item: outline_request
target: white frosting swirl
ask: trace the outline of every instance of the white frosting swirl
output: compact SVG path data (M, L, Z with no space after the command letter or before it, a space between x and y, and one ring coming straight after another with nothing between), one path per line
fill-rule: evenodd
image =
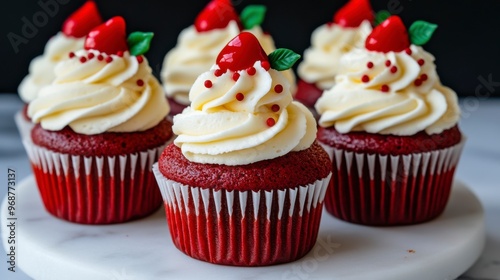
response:
M28 113L34 123L40 122L43 128L49 130L59 130L68 125L76 132L83 134L97 134L105 132L130 132L146 130L158 124L169 113L169 107L160 84L153 75L146 59L141 63L127 52L123 56L111 55L112 62L97 59L100 53L94 50L79 50L74 58L61 61L55 68L56 80L50 85L45 87L39 92L39 96L29 104ZM89 55L95 56L84 63L80 62L79 57L89 57Z
M273 69L267 71L261 67L260 62L253 64L257 72L252 76L243 71L238 71L241 77L235 82L232 78L234 72L228 71L219 77L214 76L215 65L211 71L201 74L192 87L189 96L192 105L185 109L182 113L174 116L173 132L178 135L174 143L181 148L184 156L192 162L231 165L243 165L274 158L284 155L291 151L298 151L309 148L315 139L316 131L315 119L307 108L301 104L292 100L289 83L283 74ZM274 89L277 84L283 85L283 92L277 93ZM206 80L212 81L212 87L208 88L204 85ZM276 122L273 126L268 126L267 121L271 118ZM244 99L239 101L236 97L238 93L243 93ZM273 111L273 105L279 106L279 110Z
M245 31L252 33L258 40L264 50L266 54L270 54L272 52L276 49L275 43L271 35L263 32L261 26L257 25L251 29ZM289 82L290 84L290 90L293 96L295 95L297 87L296 86L296 80L295 75L292 69L282 71L282 73Z
M335 84L335 76L339 71L339 63L341 56L355 48L362 47L366 38L372 29L370 22L365 20L357 27L344 27L337 24L325 24L320 26L313 31L311 38L311 46L304 51L304 58L298 67L298 75L305 81L316 85L321 89L329 89Z
M23 79L18 88L19 95L24 102L28 103L34 99L35 99L40 89L44 86L51 84L55 78L54 69L56 64L60 61L67 58L69 53L83 48L84 44L84 38L79 38L69 37L60 32L48 40L43 54L33 59L29 66L29 74Z
M183 30L179 35L176 47L175 47L166 54L163 65L161 75L162 80L167 96L171 97L178 103L188 105L189 101L188 93L193 83L199 75L209 70L219 53L226 44L240 32L238 25L236 21L230 21L228 25L224 28L211 30L204 32L198 32L193 25Z
M173 98L178 104L189 105L189 91L192 85L199 75L209 70L220 52L228 42L241 32L236 21L230 21L226 27L203 32L198 32L193 25L185 29L179 34L177 45L166 54L162 68L161 77L167 96ZM263 32L259 25L248 31L255 35L261 44L266 53L270 53L276 49L274 42L271 36ZM292 92L295 93L295 77L291 69L283 72L290 81L292 85Z
M341 60L341 74L337 75L336 84L333 88L324 92L321 98L317 101L315 108L321 116L318 124L324 127L334 126L336 130L342 133L353 131L365 131L371 133L401 135L413 135L421 131L431 134L439 133L457 124L460 114L456 95L454 91L442 85L436 72L433 56L420 47L411 45L411 56L404 51L386 53L369 51L362 49L355 50L344 56ZM364 74L369 80L363 82ZM387 92L382 91L382 87L386 87Z

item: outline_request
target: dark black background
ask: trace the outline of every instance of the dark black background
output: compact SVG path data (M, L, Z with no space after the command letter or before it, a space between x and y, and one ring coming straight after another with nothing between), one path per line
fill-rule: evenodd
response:
M460 96L470 95L483 96L487 95L500 96L500 0L462 0L458 1L440 0L389 0L379 1L371 0L374 11L384 9L401 16L408 27L415 20L420 19L435 23L439 26L430 42L425 45L425 49L435 55L438 73L443 83L453 88ZM33 0L15 1L2 1L0 21L1 50L0 55L0 92L16 92L17 86L28 71L28 65L32 58L42 53L46 41L54 34L59 31L63 21L68 15L83 4L85 0ZM165 53L175 45L179 31L192 24L197 14L209 0L183 0L179 1L153 0L130 1L122 0L95 0L105 20L116 15L122 15L127 21L127 31L153 31L155 35L150 51L147 55L155 75L159 73ZM267 1L249 0L233 0L236 10L241 11L247 4L264 4L269 8L262 27L272 34L277 46L289 48L301 53L310 45L310 33L318 26L331 20L335 11L344 4L346 0ZM38 2L51 2L59 4L59 11L53 16L49 16L46 24L38 28L36 35L25 44L19 45L19 49L16 53L7 36L11 32L22 36L23 17L33 23L33 16L43 11Z

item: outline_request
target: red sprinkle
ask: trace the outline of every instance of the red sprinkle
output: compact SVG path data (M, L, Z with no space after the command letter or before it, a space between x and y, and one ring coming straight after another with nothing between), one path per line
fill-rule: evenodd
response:
M391 73L396 73L398 69L396 66L392 66L390 70Z
M410 48L406 48L405 51L408 55L411 55L412 54L412 50Z
M363 83L367 83L371 80L370 79L368 75L363 75L361 79L361 80Z
M422 84L422 80L418 79L417 78L414 82L414 85L418 87L419 86Z
M420 59L417 61L420 66L424 65L425 61L422 59Z
M241 93L238 93L236 94L236 98L238 101L242 101L244 98L244 94L240 92Z
M240 75L239 73L235 72L232 77L234 81L237 81L239 79Z
M206 80L204 83L204 86L207 88L211 88L213 84L212 83L210 80Z
M138 79L136 82L137 85L141 87L144 85L144 81L142 79Z
M381 86L381 91L384 92L388 92L389 90L389 86L384 84L384 85Z
M144 58L143 60L143 56L139 55L140 56L136 56L136 58L139 64L143 62Z
M97 56L97 58L100 62L101 61L105 58L100 54Z
M425 81L429 78L428 77L427 74L423 74L420 76L420 80Z
M217 69L214 71L214 75L217 77L219 77L223 74L225 73L223 72L226 72L221 69Z
M87 60L87 58L85 57L80 57L80 59L79 59L81 63L85 63Z
M276 122L273 118L269 118L266 120L266 124L270 127L274 126Z
M118 55L116 56L123 57L124 54L123 51L119 51L115 54Z
M248 70L246 70L249 75L252 76L256 74L256 70L253 66L248 68L246 69Z
M273 104L271 108L272 111L274 112L278 112L280 110L280 106L277 104Z
M96 56L92 53L90 53L89 52L88 57L89 60L94 58Z
M114 59L110 56L106 57L106 60L104 60L108 63L112 62L113 60Z
M270 63L267 61L261 61L261 67L265 69L267 72L270 68Z
M283 90L283 86L281 84L277 84L276 86L275 84L274 91L277 93L281 93Z
M75 53L74 52L70 52L69 54L69 58L74 58L75 57Z
M391 61L390 60L386 60L385 64L387 67L391 66Z
M373 62L371 62L371 61L367 63L367 68L371 69L371 67L372 69L374 65Z

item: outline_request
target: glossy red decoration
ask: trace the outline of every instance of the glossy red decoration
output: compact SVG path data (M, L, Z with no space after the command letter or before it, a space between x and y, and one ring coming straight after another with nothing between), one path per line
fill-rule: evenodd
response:
M391 16L379 25L373 29L372 33L366 38L365 45L366 49L373 51L383 52L385 53L393 51L394 52L400 52L408 48L410 45L409 37L405 26L399 16Z
M256 61L268 61L267 55L260 44L257 38L252 33L246 32L242 32L231 40L221 51L217 57L216 61L220 69L228 69L234 71L243 70L253 66Z
M368 20L369 22L373 22L374 18L374 13L370 4L369 0L351 0L346 4L334 14L333 22L344 27L358 27L364 20Z
M113 54L117 54L121 52L128 51L128 47L126 38L126 26L125 21L121 16L117 16L110 19L104 23L96 27L91 31L89 33L85 41L84 48L87 50L92 49L100 51L105 53L109 55Z
M64 22L62 28L62 32L67 36L79 38L85 37L93 28L101 24L103 21L101 16L94 1L87 1L86 3L68 17Z
M210 30L223 28L226 27L231 20L235 20L238 24L241 31L242 26L238 15L234 9L230 0L213 0L207 4L207 5L199 14L195 20L194 26L198 32L210 31Z

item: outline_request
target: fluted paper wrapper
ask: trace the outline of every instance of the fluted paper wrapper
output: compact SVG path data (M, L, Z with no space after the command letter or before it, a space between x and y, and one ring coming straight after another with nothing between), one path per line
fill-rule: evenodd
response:
M34 124L23 115L23 112L21 108L14 116L15 123L21 137L21 139L31 141L31 129L33 128Z
M256 266L269 265L293 261L305 255L314 245L317 238L322 211L323 201L331 174L327 177L308 185L280 190L260 191L238 191L216 190L184 185L166 178L161 174L156 163L153 170L163 197L166 214L172 241L178 249L191 257L212 263L242 266Z
M405 155L385 155L358 153L335 148L319 142L329 155L332 160L332 167L333 175L325 199L325 207L329 213L336 217L346 221L359 224L384 226L395 225L415 224L428 221L438 216L443 212L448 200L453 180L454 173L464 145L465 137L462 136L461 142L451 147L430 152L417 153Z
M30 160L41 197L47 211L55 216L72 222L84 224L108 224L124 222L150 215L161 206L162 199L152 172L151 167L157 160L165 145L152 149L132 154L116 156L88 157L58 153L33 144L32 141L22 140Z

